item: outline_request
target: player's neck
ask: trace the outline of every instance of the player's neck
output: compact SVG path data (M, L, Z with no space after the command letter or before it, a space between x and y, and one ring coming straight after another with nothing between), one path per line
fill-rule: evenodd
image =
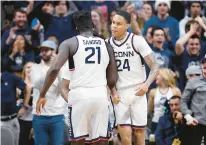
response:
M93 32L91 31L84 31L86 32L81 32L80 35L87 37L93 36Z
M117 41L123 40L127 35L127 33L128 32L124 33L124 35L117 37L115 37L115 40L119 40Z

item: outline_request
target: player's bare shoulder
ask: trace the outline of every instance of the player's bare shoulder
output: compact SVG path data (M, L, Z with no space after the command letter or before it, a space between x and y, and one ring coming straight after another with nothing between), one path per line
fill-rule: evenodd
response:
M60 49L64 49L66 51L64 52L69 52L70 55L74 55L78 48L78 44L79 46L78 42L78 38L75 36L69 39L64 40L60 45L59 49L61 51Z

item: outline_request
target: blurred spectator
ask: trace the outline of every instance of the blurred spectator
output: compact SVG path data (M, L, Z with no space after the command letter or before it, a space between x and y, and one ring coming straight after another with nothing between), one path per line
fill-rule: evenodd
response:
M191 23L191 27L189 31L182 37L177 41L175 50L178 57L177 56L178 62L177 60L178 64L177 65L179 70L180 80L180 89L183 91L186 81L186 79L185 72L188 67L190 64L191 63L198 65L200 65L199 61L206 53L206 49L200 49L200 38L196 35L195 35L198 28L198 24L196 23L192 24ZM186 45L186 49L185 47ZM203 51L200 51L201 50Z
M128 6L126 11L130 14L131 18L131 23L130 27L127 31L131 32L131 30L134 34L138 35L141 35L141 31L139 27L139 24L137 22L137 14L136 14L134 5L130 5Z
M169 47L174 49L176 41L179 37L179 25L177 20L170 16L169 15L168 13L171 7L170 2L169 0L156 0L155 5L155 9L157 12L157 16L155 16L151 18L147 21L146 22L144 26L143 35L145 36L147 28L151 26L159 26L163 28L166 35L167 36L169 36L172 46ZM166 42L164 46L168 48L168 41Z
M35 60L35 55L33 51L32 49L31 51L31 46L30 46L25 38L21 35L17 35L15 40L13 44L13 49L12 47L11 52L4 57L3 64L4 70L6 70L14 73L18 76L21 77L21 73L25 64L28 62L32 61L33 63Z
M181 96L181 92L180 91L176 86L176 82L174 77L174 73L170 70L165 68L161 68L159 71L159 74L156 79L157 88L151 90L149 94L148 108L148 112L150 113L154 113L153 115L152 122L151 133L154 134L160 117L163 116L166 110L165 103L173 96Z
M152 38L151 34L153 27L154 26L151 26L147 28L145 38L150 47L152 47L153 43L152 45Z
M2 55L6 54L8 51L8 49L12 44L16 38L17 35L23 35L26 39L28 42L29 43L31 44L31 28L30 30L27 24L27 13L25 11L21 10L16 10L14 13L13 23L12 24L10 29L6 30L3 34L1 41L1 47Z
M137 19L140 29L142 30L146 21L148 20L154 15L154 11L152 5L148 3L144 3L141 8L137 13L138 19Z
M32 128L32 117L33 119L32 110L32 94L34 93L33 88L31 83L30 74L31 67L33 64L33 62L27 62L29 63L25 64L22 74L22 78L26 84L27 86L26 90L27 92L27 96L24 96L25 101L25 104L29 104L26 106L24 105L19 111L19 116L20 132L19 145L32 145L34 144L34 140L30 137L30 131Z
M99 34L98 35L105 39L109 37L108 31L107 27L108 28L106 21L104 19L102 12L98 9L93 9L91 12L92 19L94 26L95 31Z
M55 36L58 40L59 43L63 42L63 41L72 37L76 35L77 33L72 20L72 16L69 12L70 7L69 2L65 0L60 0L62 1L57 1L53 2L54 6L55 12L54 14L51 14L52 8L45 8L45 2L41 2L35 9L34 8L31 15L35 16L39 19L40 23L44 26L45 32L45 39L46 39L50 36ZM52 7L51 4L50 7Z
M202 74L201 69L199 65L190 65L186 70L185 74L187 78L187 80L191 79L197 76L200 76Z
M206 92L206 55L201 61L201 67L202 75L189 80L188 81L182 96L182 100L181 104L182 110L185 116L183 117L186 119L187 123L187 135L186 133L187 138L183 141L181 145L200 145L203 137L204 137L204 145L206 142L206 115L205 111L206 105L206 98L205 100Z
M174 96L170 99L169 103L171 112L169 115L165 115L161 117L160 118L158 123L157 128L155 135L155 137L156 145L180 145L180 143L181 133L184 128L183 119L183 115L181 112L181 107L180 100L181 100L180 96ZM175 144L175 143L179 142L179 144ZM193 145L195 145L194 143Z
M198 17L198 20L200 20L200 24L198 21L194 20L189 21L186 23L185 30L186 33L189 32L192 26L193 25L197 25L195 26L196 28L196 32L193 33L196 34L200 39L200 44L201 46L200 53L204 55L204 54L206 51L206 49L203 48L206 48L206 41L201 39L201 35L203 31L203 28L206 28L206 26L203 22L201 27L201 24L200 26L201 21Z
M35 95L33 97L33 112L32 112L34 115L33 120L34 136L35 144L47 144L48 142L48 137L50 137L50 140L53 145L59 145L63 143L64 131L64 113L66 105L65 101L64 100L60 95L61 89L59 79L56 79L49 90L46 95L47 102L46 106L42 109L41 114L41 116L37 116L36 111L36 105L38 98L39 100L39 95ZM32 86L36 89L38 90L38 94L42 88L44 83L47 71L48 71L53 59L55 59L55 54L51 51L56 50L56 46L54 42L50 40L47 40L42 43L40 47L41 51L42 59L40 64L34 64L32 65L30 74Z
M164 32L163 28L159 27L153 27L151 33L152 41L152 45L153 43L152 49L155 53L155 58L158 64L162 67L164 67L169 68L173 70L172 61L171 56L172 58L172 52L167 48L163 48L163 46L167 36L166 35Z
M0 121L1 128L6 128L4 129L8 132L12 132L11 136L5 136L5 138L1 138L2 142L5 142L6 140L15 139L11 141L15 143L12 145L18 145L19 140L19 136L20 130L19 123L17 119L17 113L16 96L16 89L18 88L24 92L26 85L20 78L10 73L6 72L0 73L1 79L1 123Z
M77 7L80 10L84 10L82 9L89 10L96 9L100 9L104 17L105 22L106 21L109 21L110 18L109 17L114 10L115 12L117 8L115 2L113 1L97 0L93 0L95 1L83 1L85 2L79 1L74 1L74 3Z
M53 15L54 13L54 5L52 1L45 1L47 2L43 5L42 10L43 12Z
M191 20L193 20L202 19L199 21L203 21L203 23L206 23L206 17L202 15L201 16L202 3L199 1L190 1L189 4L189 8L190 10L189 15L187 15L180 21L179 25L180 31L180 35L181 37L186 33L185 30L186 23Z

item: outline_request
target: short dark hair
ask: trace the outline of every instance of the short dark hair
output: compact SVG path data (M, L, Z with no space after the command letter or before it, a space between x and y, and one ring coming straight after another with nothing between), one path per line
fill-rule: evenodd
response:
M200 41L200 37L197 35L196 34L192 35L189 39L199 39Z
M124 17L124 18L129 25L131 21L131 17L129 13L125 11L121 10L118 10L116 14L116 15L120 15L120 16Z
M188 8L190 9L193 3L198 3L200 6L202 10L203 6L201 2L199 1L192 1L188 3Z
M170 100L177 99L181 100L181 97L179 96L172 96L170 99Z
M59 4L61 1L61 0L59 1L54 1L53 4L55 8L58 4L59 6ZM67 8L68 10L70 6L69 4L69 1L65 0Z
M91 15L91 11L81 10L83 11L78 11L74 13L73 14L73 20L76 26L78 31L81 32L89 30L91 30L92 32L93 26Z
M27 12L26 11L21 9L18 9L14 11L13 18L15 17L17 12L22 13L26 15L27 15Z
M164 29L158 26L153 26L155 27L152 27L151 35L153 38L155 31L160 30L162 30L164 34L165 37L165 34Z

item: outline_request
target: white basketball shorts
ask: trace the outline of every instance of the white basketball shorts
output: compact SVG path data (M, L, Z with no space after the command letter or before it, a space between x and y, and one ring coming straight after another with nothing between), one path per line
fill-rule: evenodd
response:
M70 131L69 129L70 137L70 141L76 141L88 138L85 142L87 143L95 142L101 140L107 140L108 120L109 112L108 108L107 91L106 87L96 87L94 88L78 88L71 90L70 89L68 102L69 106L69 117Z
M140 129L145 127L147 123L147 100L146 95L142 96L137 96L135 95L136 91L136 87L129 87L131 88L122 89L117 91L119 95L120 99L120 101L118 104L114 104L114 107L116 119L116 125L122 126L122 127L126 126L130 126L134 129Z

